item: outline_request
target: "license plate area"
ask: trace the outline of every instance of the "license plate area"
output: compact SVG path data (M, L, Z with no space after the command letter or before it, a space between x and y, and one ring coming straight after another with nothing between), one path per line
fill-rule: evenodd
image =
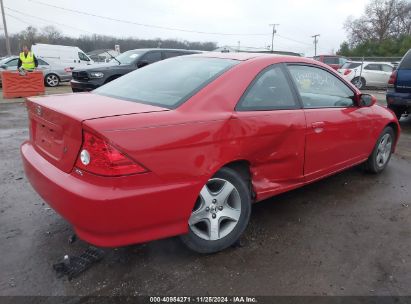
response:
M62 159L63 154L63 149L64 145L62 128L59 126L42 118L32 115L32 125L34 142L35 146L50 157L57 161Z

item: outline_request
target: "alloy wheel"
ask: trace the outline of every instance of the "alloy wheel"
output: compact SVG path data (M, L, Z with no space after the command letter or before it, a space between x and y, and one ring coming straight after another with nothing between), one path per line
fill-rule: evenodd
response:
M224 179L218 178L211 178L202 189L191 216L189 220L189 225L193 233L202 239L207 240L218 240L223 238L233 231L239 221L241 213L241 198L239 192L232 183Z
M358 88L359 89L361 89L363 87L363 83L361 79L359 78L355 79L353 82L354 86Z
M379 144L378 145L378 149L376 157L377 166L381 168L382 167L387 163L391 154L392 148L392 138L390 134L385 134L380 140Z
M57 76L52 74L53 75L48 75L46 79L47 84L51 87L54 87L58 85L59 81L58 77Z

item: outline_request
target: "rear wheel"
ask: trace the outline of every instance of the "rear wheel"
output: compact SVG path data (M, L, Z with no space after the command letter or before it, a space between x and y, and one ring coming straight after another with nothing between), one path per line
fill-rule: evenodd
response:
M357 77L355 78L351 81L357 88L361 90L361 89L365 88L366 84L366 82L364 78L360 77Z
M46 75L44 82L45 81L46 86L50 87L54 87L58 86L60 81L59 77L55 74L47 74L49 75Z
M392 154L393 144L394 146L395 135L394 131L392 127L386 127L381 134L376 144L372 153L369 158L365 164L365 167L368 172L375 173L379 173L383 171L387 166Z
M251 197L249 188L246 183L237 172L229 168L223 168L218 172L203 187L201 191L194 207L188 223L189 230L188 234L181 236L182 241L191 249L200 253L213 253L223 250L232 245L238 240L248 225L251 211Z

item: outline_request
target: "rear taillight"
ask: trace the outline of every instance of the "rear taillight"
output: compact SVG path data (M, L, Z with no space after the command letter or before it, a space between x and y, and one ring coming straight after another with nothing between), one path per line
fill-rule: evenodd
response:
M90 132L84 131L83 134L83 144L76 163L77 168L97 175L110 176L118 176L135 174L147 172L147 170L139 164L118 150L103 139Z
M346 69L344 73L344 75L346 75L350 74L352 70L350 69Z
M72 68L71 67L67 67L63 70L67 73L72 73Z
M395 84L397 79L397 71L395 71L397 70L393 71L389 79L388 84L389 87L394 87Z

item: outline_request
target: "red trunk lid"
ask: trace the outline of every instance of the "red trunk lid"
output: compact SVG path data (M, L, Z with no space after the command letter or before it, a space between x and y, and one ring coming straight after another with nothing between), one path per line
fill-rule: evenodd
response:
M105 117L154 112L165 111L169 109L139 103L121 100L89 93L83 94L56 95L43 97L31 97L27 99L27 107L29 115L30 139L37 151L51 163L63 171L67 173L71 171L75 163L82 144L82 121Z

